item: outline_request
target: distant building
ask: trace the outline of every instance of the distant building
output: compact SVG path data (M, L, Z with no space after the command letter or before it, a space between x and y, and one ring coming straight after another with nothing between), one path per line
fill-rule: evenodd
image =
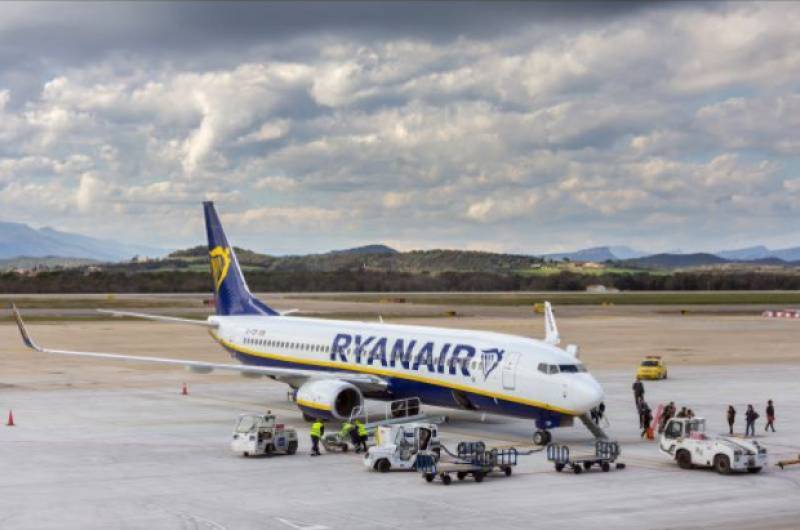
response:
M607 287L601 284L597 284L593 285L586 286L586 292L591 293L601 294L606 293L618 293L619 289L612 287Z
M592 262L583 262L582 267L590 269L601 269L605 268L605 265L600 263Z

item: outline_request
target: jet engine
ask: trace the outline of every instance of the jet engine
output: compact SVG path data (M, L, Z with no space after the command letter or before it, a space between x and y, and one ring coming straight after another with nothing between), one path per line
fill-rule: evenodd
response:
M348 419L355 408L363 406L364 398L360 390L351 383L333 379L322 379L309 381L300 386L296 394L296 402L303 412L305 416L338 419Z

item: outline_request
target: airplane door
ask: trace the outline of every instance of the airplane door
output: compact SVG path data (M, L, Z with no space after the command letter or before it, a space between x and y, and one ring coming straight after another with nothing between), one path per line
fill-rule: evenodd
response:
M502 380L503 388L511 390L515 389L516 383L516 370L520 354L517 352L509 352L503 361L502 372Z

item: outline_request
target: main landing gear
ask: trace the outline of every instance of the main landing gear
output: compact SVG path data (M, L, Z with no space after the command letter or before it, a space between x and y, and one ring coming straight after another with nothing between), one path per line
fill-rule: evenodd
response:
M550 432L546 430L536 430L533 435L533 444L540 446L544 446L550 443L552 437Z

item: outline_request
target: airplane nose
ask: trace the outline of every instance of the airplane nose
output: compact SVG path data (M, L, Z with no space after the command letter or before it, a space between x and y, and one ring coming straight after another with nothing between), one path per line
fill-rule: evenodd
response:
M604 399L604 392L600 384L592 376L586 376L580 383L576 384L573 390L573 401L575 409L580 413L588 412L592 409L600 404Z

